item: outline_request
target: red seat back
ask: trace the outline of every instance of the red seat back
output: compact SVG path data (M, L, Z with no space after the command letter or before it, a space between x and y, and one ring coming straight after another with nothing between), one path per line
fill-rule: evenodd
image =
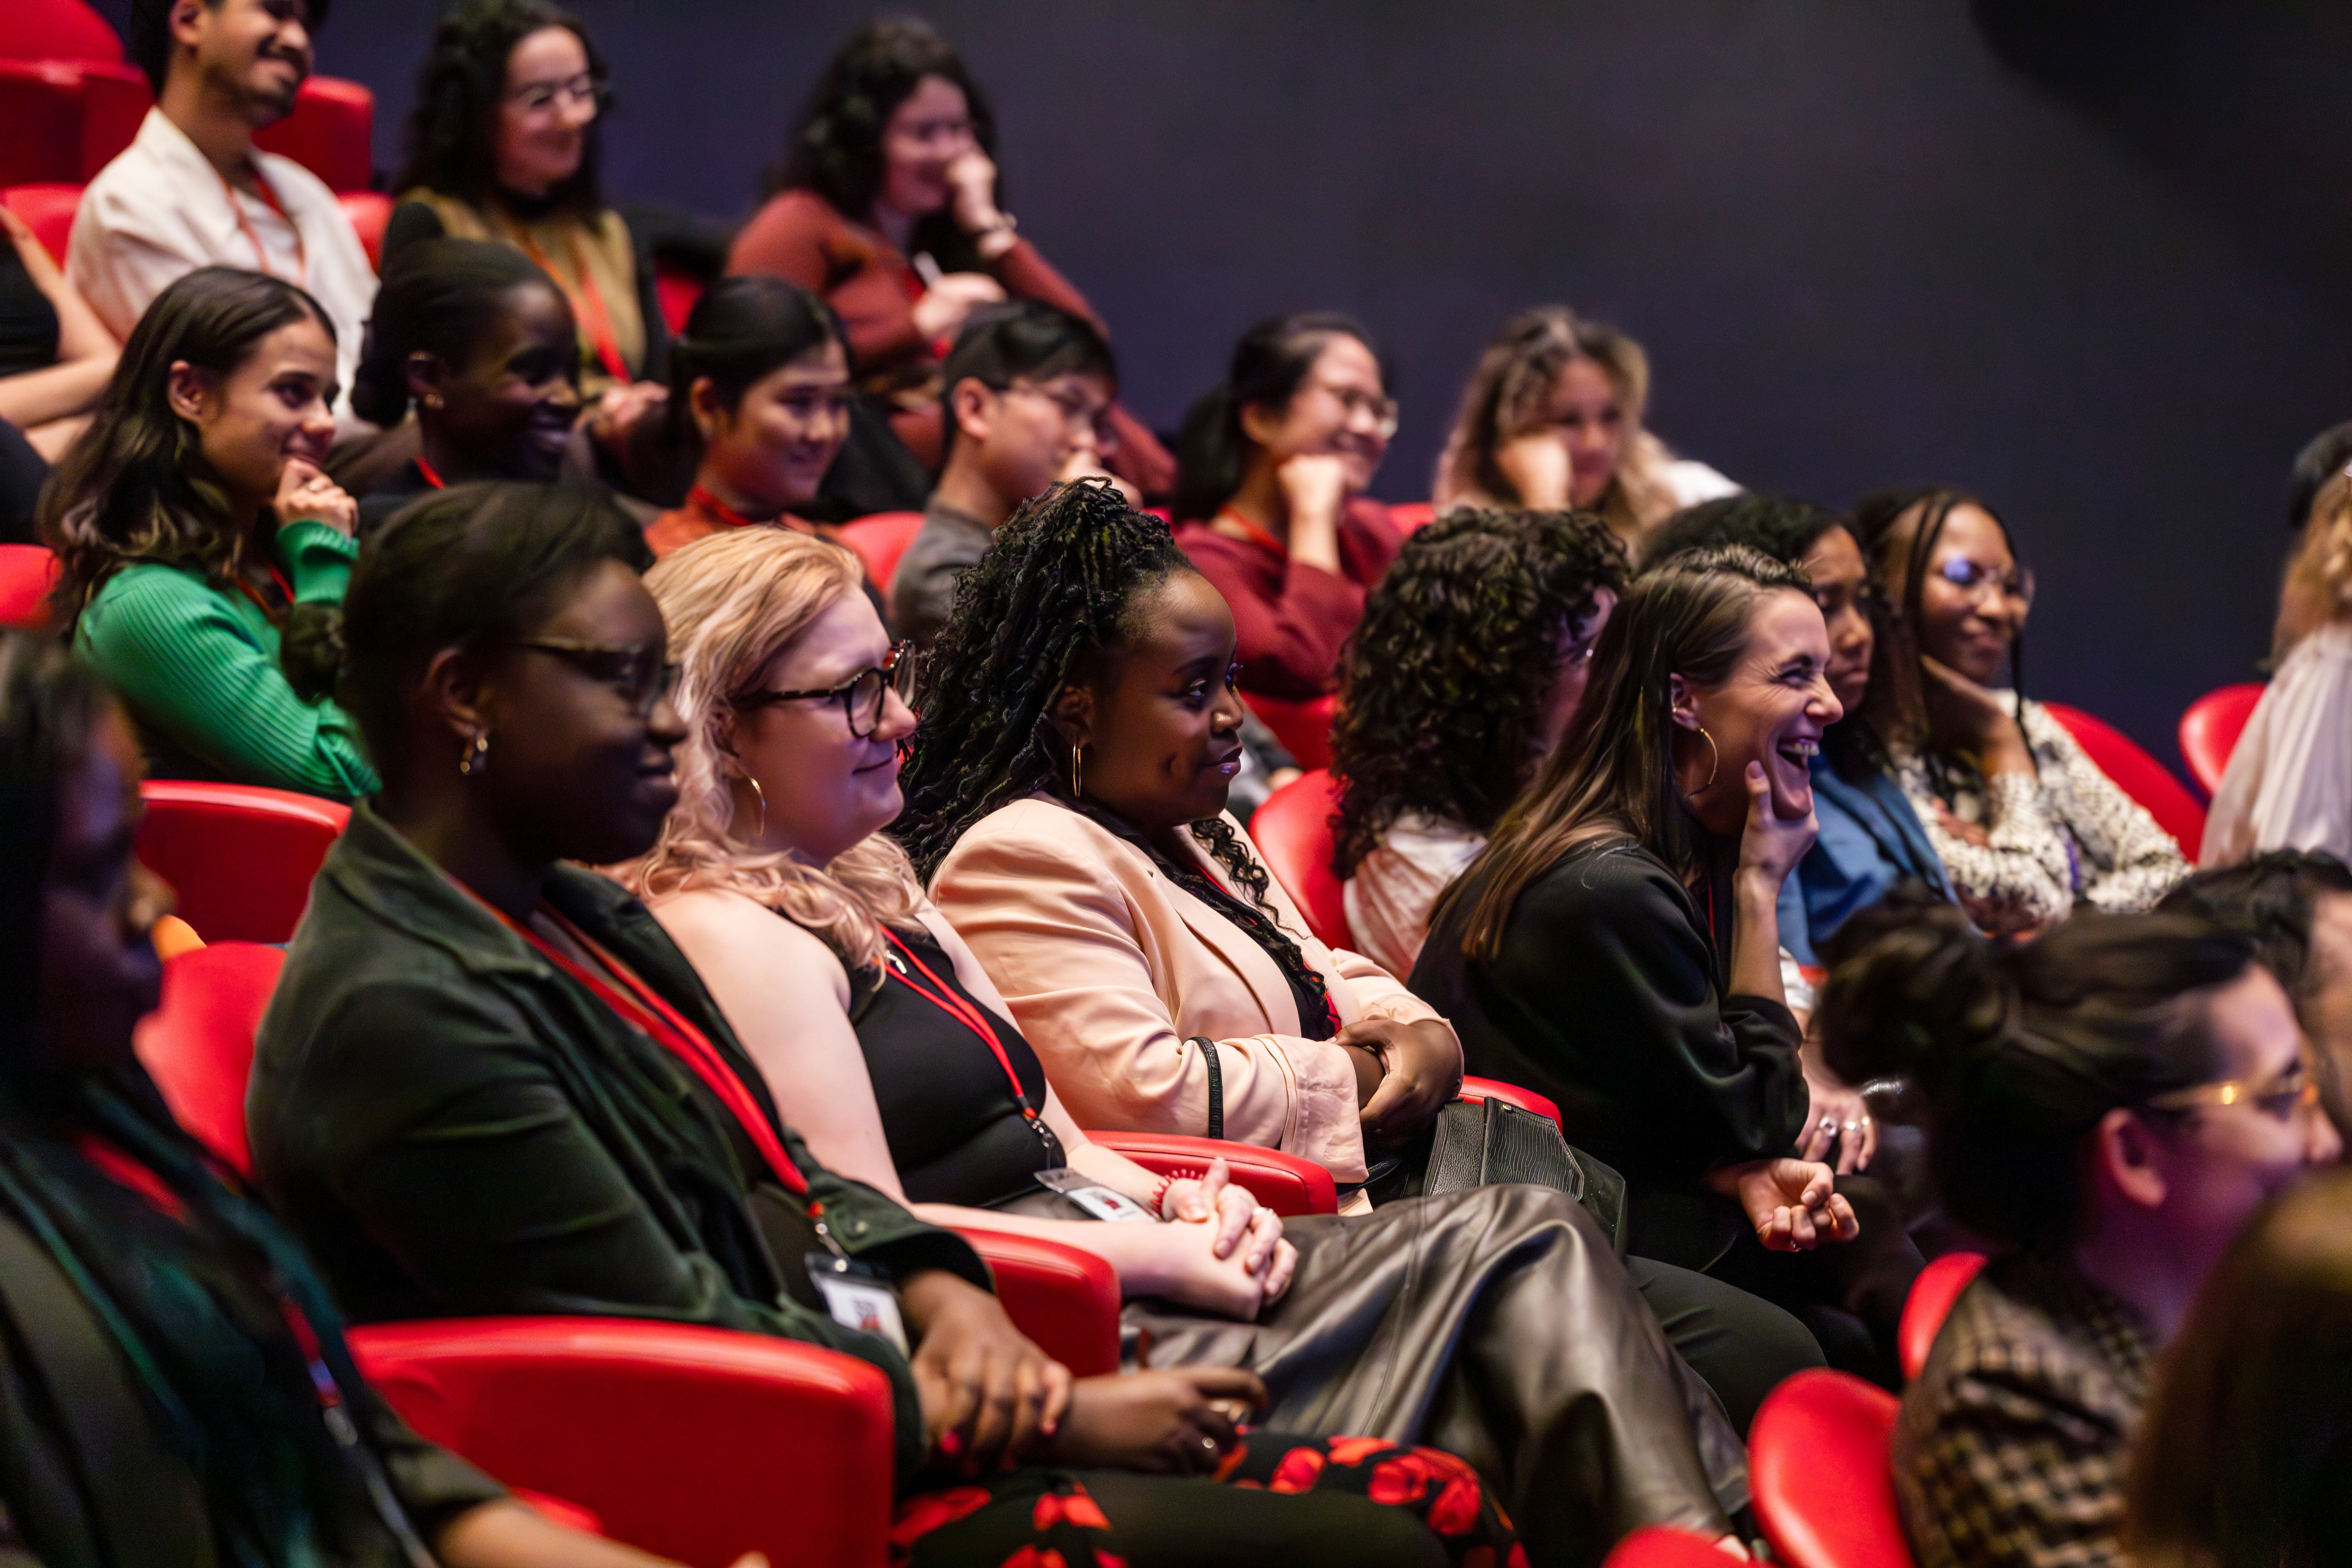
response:
M2094 763L2121 790L2144 807L2179 844L2185 857L2193 862L2200 847L2206 811L2176 776L2123 733L2088 712L2052 701L2042 706L2073 736Z
M1756 1516L1778 1559L1791 1568L1914 1568L1893 1488L1889 1444L1898 1406L1895 1396L1846 1373L1817 1368L1798 1373L1773 1390L1758 1410L1749 1435L1750 1475Z
M88 183L131 144L154 100L145 75L131 67L85 67L83 84L79 179Z
M1434 520L1433 503L1423 501L1396 504L1388 509L1391 521L1402 533L1409 535Z
M1304 769L1327 768L1331 757L1329 734L1338 714L1339 702L1336 695L1326 695L1301 702L1244 693L1244 703L1293 755Z
M14 185L0 191L0 200L29 226L53 259L62 268L84 186L77 184L50 183Z
M1343 885L1331 868L1334 837L1329 821L1339 803L1339 786L1332 774L1318 767L1274 792L1252 816L1248 833L1272 873L1299 909L1313 933L1329 948L1352 948L1352 939L1346 921Z
M1557 1104L1546 1096L1507 1082L1465 1075L1457 1098L1465 1101L1477 1102L1491 1099L1502 1101L1531 1113L1547 1117L1564 1129L1564 1124Z
M1898 1353L1905 1380L1916 1379L1926 1363L1943 1324L1958 1298L1989 1260L1984 1254L1958 1251L1941 1256L1929 1262L1916 1279L1906 1298L1898 1326Z
M0 28L0 58L121 62L125 58L122 43L111 26L84 0L8 0L5 28Z
M1620 1541L1605 1559L1602 1568L1725 1568L1727 1557L1709 1538L1670 1527L1654 1526L1639 1529Z
M2218 689L2198 699L2184 712L2179 723L2178 739L2185 761L2194 780L2209 798L2218 790L2229 761L2266 687L2261 683L2240 683Z
M82 79L80 68L68 61L0 58L0 185L76 181L81 173Z
M135 1048L181 1126L236 1171L250 1177L252 1167L244 1108L257 1027L283 964L284 951L275 946L229 941L181 953L164 964L161 1006L139 1023Z
M684 335L688 319L707 286L701 278L656 258L655 284L657 300L666 323L672 336Z
M1280 1215L1333 1214L1337 1210L1336 1184L1328 1170L1316 1163L1287 1152L1230 1141L1149 1132L1088 1131L1089 1140L1120 1153L1155 1174L1181 1179L1202 1176L1213 1158L1225 1157L1233 1182Z
M338 197L338 203L360 239L371 268L380 270L383 238L394 204L392 197L382 193L362 190L342 194Z
M307 902L309 889L329 848L349 821L349 807L338 803L266 787L189 781L150 780L141 787L147 812L136 844L140 860L170 884L179 898L177 911L204 939L280 942L289 940Z
M913 511L877 513L845 523L839 530L840 540L861 558L873 583L887 596L898 563L921 524L922 513Z
M620 1319L513 1318L375 1325L349 1334L360 1368L411 1426L506 1482L586 1507L613 1538L697 1568L724 1568L747 1551L764 1551L772 1563L830 1568L882 1568L893 1503L892 1397L884 1373L862 1361L813 1345L708 1328Z
M1022 1332L1079 1377L1113 1373L1119 1366L1121 1288L1114 1268L1099 1256L1061 1243L1015 1233L958 1226L960 1233L989 1264L1004 1310Z
M26 544L0 544L0 626L32 631L47 630L48 621L47 597L59 568L55 556L44 547Z
M312 76L303 83L289 114L255 134L255 143L264 150L289 157L306 167L338 195L369 190L373 173L373 93L357 81Z

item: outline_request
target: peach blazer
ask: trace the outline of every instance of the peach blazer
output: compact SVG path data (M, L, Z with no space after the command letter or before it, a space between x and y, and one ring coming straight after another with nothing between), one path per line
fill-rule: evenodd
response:
M1198 1037L1213 1042L1221 1072L1224 1137L1295 1152L1326 1165L1341 1183L1363 1180L1366 1171L1352 1063L1336 1044L1302 1038L1294 995L1276 962L1241 928L1168 879L1144 852L1042 795L1006 805L968 831L940 867L930 892L939 909L975 952L1045 1066L1055 1089L1082 1127L1200 1134L1206 1131L1210 1079ZM1267 900L1325 981L1343 1025L1371 1016L1419 1022L1439 1016L1369 958L1323 946L1276 881ZM1202 847L1187 844L1212 878L1229 880Z

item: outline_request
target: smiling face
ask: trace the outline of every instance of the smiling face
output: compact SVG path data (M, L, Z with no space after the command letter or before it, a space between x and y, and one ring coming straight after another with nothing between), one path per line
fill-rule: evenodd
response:
M494 134L496 177L499 184L523 195L540 196L577 174L584 154L588 129L600 111L583 42L568 27L554 25L526 36L509 53Z
M1232 613L1218 591L1196 573L1179 570L1142 591L1129 609L1127 638L1082 685L1066 691L1055 708L1066 733L1082 743L1081 777L1086 798L1096 800L1150 835L1163 835L1223 811L1240 761L1243 707L1234 684L1235 633Z
M2032 597L2030 580L2022 573L2000 524L1979 507L1964 504L1952 508L1927 561L1919 597L1919 643L1921 651L1984 686L1997 685L2014 639L2024 626ZM1897 530L1887 557L1897 572L1909 560L1916 522Z
M1568 450L1571 463L1570 504L1579 510L1595 507L1615 476L1622 450L1626 418L1622 394L1602 366L1591 358L1580 357L1568 362L1556 384L1549 414L1551 426Z
M891 114L880 137L885 173L877 201L905 216L919 216L945 207L953 193L946 173L953 160L979 146L964 91L943 77L926 75Z
M173 42L193 50L194 66L207 95L237 106L247 124L257 130L275 122L292 110L298 90L311 72L313 58L310 6L301 0L178 0L169 15Z
M787 851L811 866L826 864L894 821L901 808L899 743L915 731L915 717L893 687L882 687L880 717L868 736L854 734L848 710L839 697L804 698L739 708L720 734L743 774L757 781L767 806L761 848ZM866 595L853 591L841 594L798 637L777 652L750 688L751 691L829 691L883 664L893 645ZM746 840L761 829L757 805L747 815L740 807L759 797L740 789L734 832Z
M1827 678L1842 706L1849 712L1858 710L1866 693L1875 634L1864 600L1868 583L1866 564L1853 535L1842 525L1827 529L1816 541L1800 564L1812 583L1814 599L1825 620L1832 653Z
M1395 408L1386 395L1378 359L1362 342L1343 332L1330 332L1287 404L1278 410L1255 406L1243 410L1243 432L1265 452L1264 459L1276 465L1294 456L1331 453L1342 458L1349 495L1360 494L1371 482L1395 429Z
M954 388L950 403L957 424L957 443L949 461L974 463L987 490L1003 501L1005 511L1040 494L1061 476L1075 457L1084 455L1099 464L1110 446L1106 425L1114 392L1100 375L1072 372L1038 381L1017 379L1001 391L969 378Z
M226 376L212 375L181 361L170 366L168 395L175 413L196 426L202 455L227 489L233 509L245 512L272 500L287 462L297 458L323 466L335 429L331 403L337 393L335 348L325 329L307 313L261 338L240 363Z
M1825 729L1843 714L1825 675L1832 656L1821 612L1809 596L1785 588L1759 594L1750 616L1746 645L1731 671L1720 684L1705 688L1676 676L1675 721L1696 738L1678 748L1683 787L1692 812L1712 833L1736 837L1747 818L1746 769L1750 762L1762 763L1776 814L1784 819L1801 818L1813 807L1809 767Z
M692 390L695 415L706 438L704 468L730 491L759 503L763 510L783 510L805 505L814 499L849 434L848 364L842 344L830 342L793 359L753 384L732 411L722 406L709 379L698 379Z
M427 354L420 354L420 424L459 459L459 472L467 479L501 478L548 483L556 477L580 409L579 355L573 318L562 294L550 285L536 281L518 284L508 292L472 363L452 373Z
M33 1048L52 1070L70 1074L112 1071L131 1064L133 1026L160 1002L160 963L148 934L160 908L157 883L132 858L133 841L141 816L139 747L121 711L110 701L95 729L87 752L60 784L58 831L44 891L38 965L39 1011Z

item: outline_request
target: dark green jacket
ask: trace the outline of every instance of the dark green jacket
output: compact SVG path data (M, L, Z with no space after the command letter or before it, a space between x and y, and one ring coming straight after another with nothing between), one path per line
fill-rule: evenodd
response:
M616 1315L711 1325L826 1344L882 1367L895 1385L901 1477L920 1455L923 1427L907 1362L884 1341L835 1323L808 1283L803 1253L821 1247L814 1211L845 1251L903 1277L936 1266L989 1289L985 1267L960 1237L923 1223L875 1190L824 1171L776 1114L760 1075L689 964L642 905L608 879L568 865L551 873L546 899L700 1028L751 1089L810 1185L803 1201L769 1176L740 1130L689 1068L557 969L362 804L321 868L258 1037L247 1114L260 1182L307 1246L352 1321L517 1314Z

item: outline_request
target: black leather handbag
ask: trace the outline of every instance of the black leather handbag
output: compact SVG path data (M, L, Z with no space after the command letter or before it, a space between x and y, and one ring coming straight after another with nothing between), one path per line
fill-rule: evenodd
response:
M1503 1184L1542 1184L1567 1193L1584 1207L1622 1255L1625 1245L1625 1179L1613 1167L1568 1144L1553 1120L1495 1098L1478 1101L1456 1100L1444 1107L1435 1123L1434 1137L1420 1191L1430 1196L1475 1186Z

